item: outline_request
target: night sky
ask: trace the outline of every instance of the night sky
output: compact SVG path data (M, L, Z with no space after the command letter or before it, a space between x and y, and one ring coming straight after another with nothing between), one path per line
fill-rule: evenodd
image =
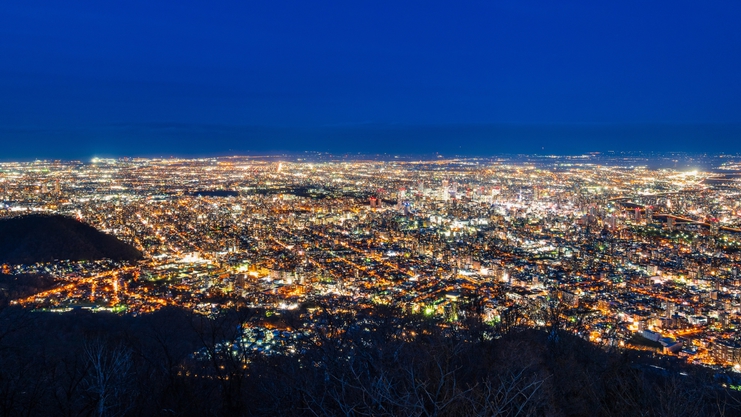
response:
M153 155L226 155L250 152L299 151L485 155L499 153L578 153L587 151L630 150L741 152L741 3L737 1L461 1L210 1L57 1L13 0L0 4L0 159Z

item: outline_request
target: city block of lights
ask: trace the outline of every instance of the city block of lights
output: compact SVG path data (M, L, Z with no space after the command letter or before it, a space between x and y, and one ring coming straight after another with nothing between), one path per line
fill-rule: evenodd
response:
M173 305L211 316L227 308L253 307L276 315L319 302L342 311L390 304L402 311L436 318L442 326L462 326L475 313L493 329L507 317L516 317L516 325L543 327L543 310L557 302L566 323L578 316L580 325L572 331L595 343L633 349L646 349L704 365L740 367L741 345L737 340L741 323L741 181L739 158L723 156L664 155L644 156L612 153L575 156L533 156L480 158L336 157L321 154L183 159L95 159L89 162L36 161L0 164L0 217L42 213L71 216L138 248L145 256L135 263L60 261L50 263L1 265L4 275L44 274L57 282L51 289L10 301L43 314L62 313L77 309L139 315ZM275 329L274 340L296 337L283 329ZM264 329L251 329L247 334L262 334Z

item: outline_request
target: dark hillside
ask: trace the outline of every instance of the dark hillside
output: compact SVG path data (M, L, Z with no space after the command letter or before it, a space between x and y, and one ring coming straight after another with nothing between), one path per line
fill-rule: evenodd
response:
M56 281L52 276L37 274L26 274L10 275L0 274L0 305L7 301L30 296L39 292L48 290L55 286Z
M57 260L94 260L107 259L133 261L141 258L142 254L134 247L119 240L115 237L101 232L89 225L71 218L59 215L31 215L19 217L0 219L0 263L24 263L47 262Z
M294 353L272 354L256 345L264 342L280 350L280 344L249 337L243 340L245 349L223 349L225 342L240 338L239 323L266 325L264 310L229 310L214 319L172 307L138 317L76 311L65 314L33 313L18 307L0 308L0 416L80 416L101 415L134 416L299 416L428 416L447 417L496 416L509 417L738 416L741 412L741 392L724 388L710 370L663 361L646 352L605 351L569 333L514 329L496 339L481 338L475 330L445 328L422 317L400 316L398 311L371 310L344 317L335 311L319 312L307 323L305 310L282 314L282 324L309 336L290 340ZM93 413L103 405L107 413Z

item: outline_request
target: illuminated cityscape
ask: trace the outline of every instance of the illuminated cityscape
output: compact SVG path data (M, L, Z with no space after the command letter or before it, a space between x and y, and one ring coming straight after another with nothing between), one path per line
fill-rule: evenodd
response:
M125 1L4 1L0 21L0 417L656 417L741 417L741 1L707 2L481 1L467 2L343 1Z
M10 302L38 312L63 313L79 309L139 316L173 305L210 317L228 308L249 307L277 316L293 310L307 311L302 328L245 322L243 338L273 345L272 352L293 353L292 340L313 334L312 305L322 304L334 311L350 312L375 306L391 306L407 313L434 318L444 327L467 326L474 317L486 325L494 338L503 325L548 328L556 319L563 328L599 346L647 350L695 364L739 369L741 361L741 187L739 158L683 155L645 156L594 153L580 156L549 156L477 158L343 157L321 154L183 159L94 159L89 162L34 161L0 163L0 215L5 218L36 214L60 214L73 217L136 247L145 255L139 262L79 261L2 265L4 275L42 274L53 277L55 285Z

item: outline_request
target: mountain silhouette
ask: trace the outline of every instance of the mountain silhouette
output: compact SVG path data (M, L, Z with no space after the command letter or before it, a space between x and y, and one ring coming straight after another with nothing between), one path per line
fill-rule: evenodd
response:
M115 237L104 233L87 224L72 218L59 215L29 215L19 217L0 219L0 263L25 263L48 262L56 260L92 260L111 259L121 261L133 261L142 258L142 253L132 246L119 240Z

